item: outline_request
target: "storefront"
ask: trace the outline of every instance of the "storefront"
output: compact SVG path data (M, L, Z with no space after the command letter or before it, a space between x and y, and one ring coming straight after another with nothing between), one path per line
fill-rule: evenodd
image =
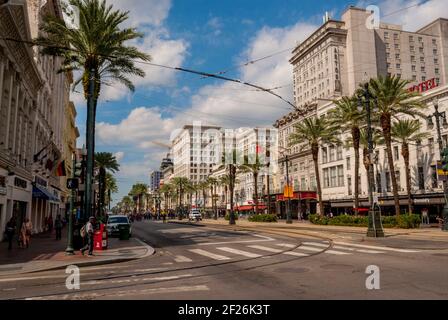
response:
M301 191L297 192L294 192L293 197L291 200L291 214L293 219L298 219L300 214L302 218L307 219L310 214L315 214L317 206L317 193L312 191ZM278 216L284 219L286 218L287 198L285 198L283 194L276 194L276 211Z
M59 212L59 200L48 188L48 182L44 179L36 176L33 184L32 195L32 218L31 220L34 228L33 233L40 233L46 231L46 219L50 215L52 215L54 220L55 214Z
M5 229L6 223L6 213L7 199L6 194L7 196L6 177L6 170L5 172L1 172L5 170L0 169L0 232L1 232L0 237L0 241L2 240L3 236L3 230Z

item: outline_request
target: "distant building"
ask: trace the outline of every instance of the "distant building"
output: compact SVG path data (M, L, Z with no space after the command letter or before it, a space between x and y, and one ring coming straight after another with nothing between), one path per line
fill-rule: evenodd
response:
M159 190L160 186L160 183L163 176L161 171L156 171L158 170L151 172L150 177L149 191L151 192L155 192Z

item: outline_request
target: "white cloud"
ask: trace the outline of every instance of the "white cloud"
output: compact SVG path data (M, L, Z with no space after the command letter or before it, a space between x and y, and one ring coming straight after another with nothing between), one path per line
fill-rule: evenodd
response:
M133 27L145 24L156 26L160 26L168 16L171 5L171 0L107 0L107 3L113 5L114 9L119 9L123 11L129 11L130 18L128 23Z
M121 162L121 160L123 160L125 153L121 151L114 153L115 159L116 157L117 162Z

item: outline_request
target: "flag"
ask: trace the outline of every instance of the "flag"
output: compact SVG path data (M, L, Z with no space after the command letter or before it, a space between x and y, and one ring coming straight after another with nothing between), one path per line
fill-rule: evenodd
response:
M64 160L60 162L56 169L56 176L60 177L62 176L66 176L66 173L65 160Z

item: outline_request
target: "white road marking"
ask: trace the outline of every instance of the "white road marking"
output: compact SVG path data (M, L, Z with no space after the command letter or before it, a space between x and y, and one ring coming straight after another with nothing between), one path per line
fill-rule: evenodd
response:
M289 251L282 253L286 255L297 256L302 257L309 256L308 254L297 252L292 251Z
M324 250L319 248L307 246L301 246L297 248L309 251L320 252L329 254L340 255L349 255L350 253L343 252L332 250Z
M28 298L25 300L53 300L84 299L90 298L92 299L107 296L125 296L134 295L151 294L174 293L182 292L203 291L207 291L209 290L208 286L204 285L199 285L195 286L186 286L162 288L157 288L137 290L129 290L113 292L109 294L103 293L105 292L99 293L75 294L76 295L58 295L39 297L40 296Z
M190 274L184 274L182 275L174 276L170 276L160 277L131 279L114 280L110 280L104 279L106 280L100 280L88 281L84 283L81 283L81 285L93 285L109 283L111 284L130 283L142 282L147 281L154 281L173 280L193 276Z
M218 247L217 249L227 252L239 255L245 256L251 258L256 258L261 257L261 255L245 251L240 250L227 247Z
M239 240L234 241L220 242L202 243L198 244L199 245L220 245L225 244L244 243L252 243L265 242L272 241L276 240L270 237L259 235L252 235L252 236L260 238L263 238L260 240L243 240L237 241Z
M329 243L326 244L317 242L303 242L304 246L305 245L317 246L326 248L329 247Z
M184 256L179 255L175 257L175 261L179 263L188 262L192 262L192 259L189 258Z
M163 229L155 230L162 233L172 234L185 233L192 233L205 232L197 228L177 228L175 229Z
M200 249L189 249L189 251L200 255L205 256L212 259L221 261L226 260L230 260L230 258L228 257L216 254Z
M419 250L399 249L395 248L383 247L379 246L363 245L350 243L342 242L333 242L336 244L340 245L356 247L360 248L373 249L381 250L385 251L389 251L405 253L413 253L420 252Z
M298 246L296 245L284 243L281 243L279 244L275 244L278 246L289 248L294 248Z
M271 248L270 247L266 247L258 245L250 245L252 246L248 246L248 247L264 251L275 253L281 253L283 250Z
M353 251L364 253L377 254L384 253L383 251L379 251L363 249L358 249L350 248L339 246L333 246L334 249L342 250Z

